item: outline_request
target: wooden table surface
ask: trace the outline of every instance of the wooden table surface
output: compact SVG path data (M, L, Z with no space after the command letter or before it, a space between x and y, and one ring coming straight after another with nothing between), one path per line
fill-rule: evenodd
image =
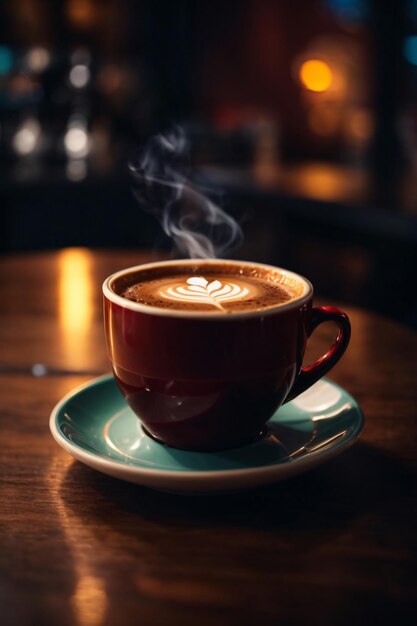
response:
M351 346L330 377L356 397L365 412L366 424L361 440L340 456L313 471L283 483L235 495L202 497L165 495L102 475L74 460L53 441L48 428L49 413L62 396L96 374L109 370L103 339L101 312L101 282L111 272L150 259L142 253L68 249L59 252L9 256L0 261L0 368L1 472L0 623L4 626L194 625L337 625L375 624L392 619L399 625L416 623L416 582L417 334L375 315L348 307L353 327ZM310 354L319 351L328 339L329 329L313 335ZM30 373L34 363L54 368L39 378Z

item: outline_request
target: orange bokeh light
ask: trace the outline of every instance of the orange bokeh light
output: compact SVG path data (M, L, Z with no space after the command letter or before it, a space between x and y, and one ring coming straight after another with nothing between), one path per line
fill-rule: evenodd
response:
M332 82L333 76L332 72L328 64L323 61L316 59L311 59L304 62L301 66L299 72L299 78L304 87L311 91L318 92L324 92L328 90Z

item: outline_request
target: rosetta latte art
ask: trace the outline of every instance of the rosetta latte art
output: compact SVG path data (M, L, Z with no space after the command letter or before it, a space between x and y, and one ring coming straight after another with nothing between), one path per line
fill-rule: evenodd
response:
M228 281L223 283L218 280L210 282L203 277L191 277L187 279L186 284L182 284L168 287L161 290L161 295L166 298L172 300L190 303L203 303L210 304L218 308L222 309L222 303L227 303L244 298L250 294L249 289Z

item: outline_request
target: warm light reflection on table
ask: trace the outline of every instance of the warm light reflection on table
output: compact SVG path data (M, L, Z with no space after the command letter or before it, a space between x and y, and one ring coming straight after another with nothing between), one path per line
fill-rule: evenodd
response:
M93 300L94 294L93 289L91 253L87 250L80 248L68 248L59 253L59 311L60 333L67 366L79 366L80 353L88 342L93 320Z
M80 626L100 626L103 622L107 608L107 598L104 581L100 578L86 574L80 574L75 592L71 600L75 610Z
M86 550L84 546L93 546L93 552L99 553L99 548L90 532L84 525L82 519L73 514L63 501L61 494L62 484L69 468L73 462L72 458L62 455L56 455L51 464L48 474L48 485L68 547L73 558L74 570L77 579L75 589L70 601L77 621L78 626L101 626L105 619L108 608L108 599L105 580L95 574L95 566L94 561L91 557L91 550Z

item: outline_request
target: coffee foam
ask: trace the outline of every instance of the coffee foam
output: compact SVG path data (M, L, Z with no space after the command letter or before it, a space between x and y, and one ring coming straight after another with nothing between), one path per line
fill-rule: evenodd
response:
M274 307L286 303L303 295L305 287L302 282L276 269L262 266L229 262L180 262L156 266L120 276L111 284L114 291L127 299L140 304L171 310L222 313L244 312Z

